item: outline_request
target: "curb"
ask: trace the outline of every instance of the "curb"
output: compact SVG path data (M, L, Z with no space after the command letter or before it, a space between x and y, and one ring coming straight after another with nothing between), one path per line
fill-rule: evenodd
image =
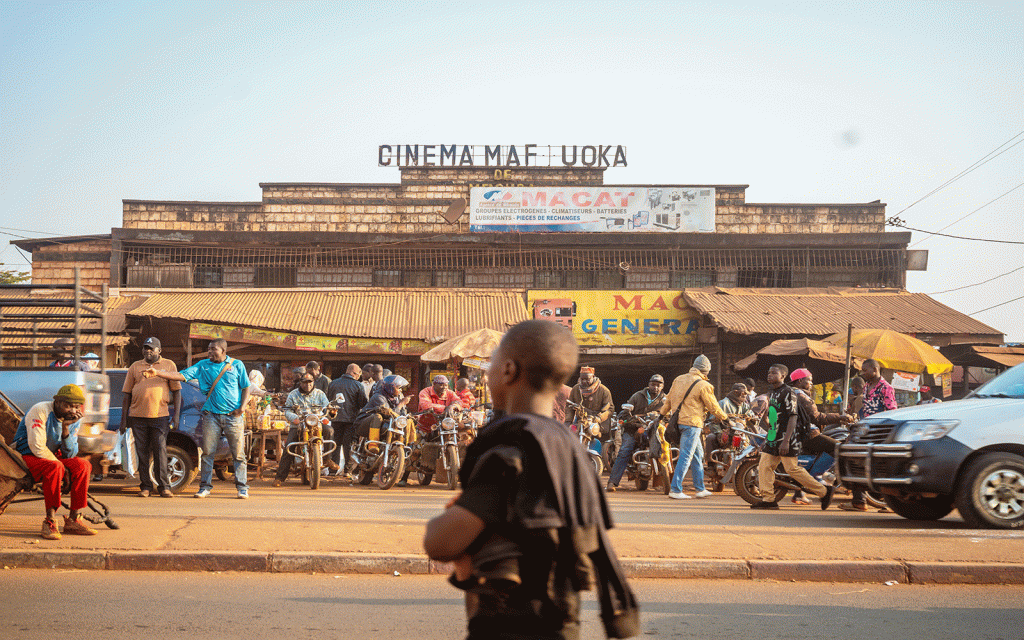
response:
M447 575L451 570L450 564L432 561L421 555L376 556L356 553L258 552L124 551L62 550L28 551L0 551L0 565L7 568L111 570L120 571L151 571L250 572L335 574L374 574ZM821 561L627 558L621 558L620 563L629 578L767 580L783 581L924 584L969 584L1014 585L1024 584L1024 563L989 563L870 561L839 560Z

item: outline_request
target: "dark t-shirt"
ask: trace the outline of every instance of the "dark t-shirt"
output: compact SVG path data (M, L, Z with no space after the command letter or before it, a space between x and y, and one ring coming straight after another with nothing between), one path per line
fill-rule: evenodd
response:
M799 455L801 448L802 422L799 417L799 409L794 389L784 384L769 392L769 405L767 417L768 431L764 448L764 452L775 456L781 455L779 449L784 437L790 419L793 415L798 415L798 422L790 440L786 457L794 457Z
M573 581L573 571L558 570L574 528L595 527L608 528L611 523L599 482L582 449L563 424L552 419L532 414L516 414L504 417L486 426L471 446L460 474L464 490L456 503L486 522L485 531L469 550L475 554L494 534L512 540L522 552L517 561L522 584L503 595L471 591L467 598L475 598L477 604L469 623L469 639L577 638L579 633L580 591ZM510 455L493 455L502 446Z

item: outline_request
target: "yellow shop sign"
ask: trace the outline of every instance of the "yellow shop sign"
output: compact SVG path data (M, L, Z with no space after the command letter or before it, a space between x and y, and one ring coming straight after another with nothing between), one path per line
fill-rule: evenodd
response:
M648 291L626 291L620 290L600 291L529 290L528 303L534 318L549 319L570 328L581 345L598 346L660 346L681 347L695 345L700 315L687 305L680 290Z

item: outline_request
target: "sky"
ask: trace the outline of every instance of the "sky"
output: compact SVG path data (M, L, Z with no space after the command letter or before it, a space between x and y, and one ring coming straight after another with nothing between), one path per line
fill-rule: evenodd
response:
M606 183L747 184L747 202L853 203L880 200L912 228L968 237L1021 243L998 243L913 234L912 248L929 250L928 271L908 273L908 290L925 293L1006 333L1008 341L1024 341L1024 298L1024 263L1024 64L1024 2L533 2L25 3L0 1L0 240L109 232L121 224L121 199L228 201L259 201L259 182L399 182L398 170L376 166L380 144L625 144L629 165L607 170ZM18 248L2 243L0 269L28 269Z

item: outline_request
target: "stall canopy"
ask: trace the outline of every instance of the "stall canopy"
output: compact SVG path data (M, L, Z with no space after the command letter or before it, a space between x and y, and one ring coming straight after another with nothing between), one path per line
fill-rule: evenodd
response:
M797 368L804 367L811 371L815 381L819 383L844 378L846 355L845 350L827 342L804 338L791 340L776 340L766 347L735 363L733 368L736 373L746 377L752 377L758 380L765 379L769 368L775 363L786 365L791 371ZM858 371L863 359L853 358L851 367Z
M940 352L950 360L954 365L971 367L1004 369L1024 363L1024 347L1010 347L981 344L957 344L940 347Z
M941 374L952 371L954 365L932 346L916 338L894 331L883 329L854 329L849 344L852 355L867 359L874 359L884 368L913 373ZM847 344L847 333L842 331L825 339L845 351Z
M499 331L528 318L524 291L408 289L353 289L335 290L313 289L293 290L196 291L153 294L140 306L128 314L133 316L175 319L235 326L256 327L276 331L313 335L422 340L434 343L484 327Z
M429 362L442 362L455 358L463 359L470 358L485 359L489 358L500 342L504 333L484 328L457 337L438 345L422 355L421 360Z

